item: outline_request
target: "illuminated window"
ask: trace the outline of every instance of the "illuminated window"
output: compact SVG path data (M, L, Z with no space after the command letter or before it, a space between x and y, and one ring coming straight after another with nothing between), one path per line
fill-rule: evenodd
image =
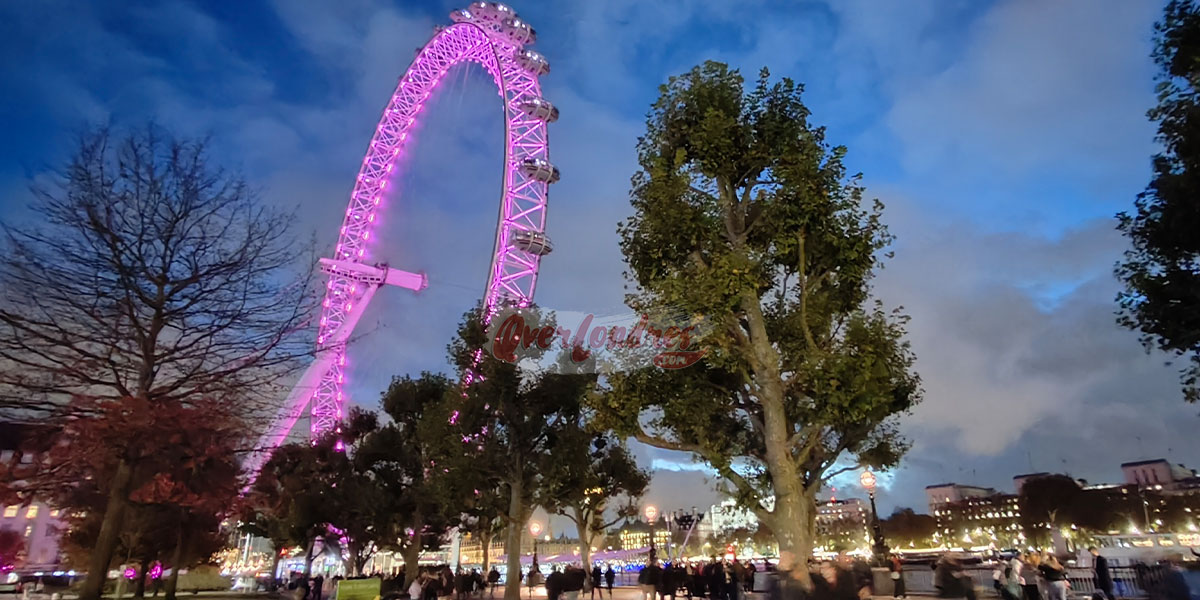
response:
M18 511L18 506L14 505L10 505L5 507L4 514L4 518L11 518L16 516Z
M24 535L26 538L31 537L33 529L33 525L27 525L25 529Z
M38 513L38 505L31 505L27 510L26 515L25 515L27 519L33 519L37 517Z
M58 517L60 513L60 509L53 509L55 510L51 510L50 515L52 517Z

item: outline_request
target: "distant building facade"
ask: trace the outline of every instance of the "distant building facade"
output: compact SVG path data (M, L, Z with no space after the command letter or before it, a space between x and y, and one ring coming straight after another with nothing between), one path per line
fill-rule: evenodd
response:
M868 531L869 509L861 499L850 498L842 500L832 500L818 503L816 519L817 546L826 551L844 551L869 546L870 538Z
M652 528L656 547L665 549L670 541L670 532L664 519L660 518L653 528L641 520L626 523L616 532L616 537L619 541L621 550L634 550L650 547L650 538Z
M985 497L997 494L997 490L991 488L950 483L945 483L927 486L925 488L929 509L932 513L940 505L956 503L971 498Z
M58 510L34 498L26 503L5 505L0 516L0 529L12 530L22 537L24 544L24 552L17 565L19 569L27 571L43 570L52 571L64 562L60 546L60 541L64 526ZM11 472L19 472L22 467L27 468L41 460L43 455L54 441L53 430L43 427L11 423L0 423L0 462Z
M714 536L725 532L743 528L753 532L758 529L758 520L756 515L748 509L738 506L734 500L728 499L719 504L713 504L705 518L709 522L710 530Z
M1200 479L1195 470L1189 469L1181 464L1173 464L1165 459L1155 459L1142 461L1123 463L1121 467L1125 483L1168 492L1187 492L1200 490Z

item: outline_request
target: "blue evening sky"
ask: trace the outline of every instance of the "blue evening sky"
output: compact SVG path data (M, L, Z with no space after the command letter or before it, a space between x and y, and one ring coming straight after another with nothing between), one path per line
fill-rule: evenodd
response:
M629 214L628 181L635 168L633 147L659 83L707 59L726 61L753 78L761 66L804 83L814 121L827 126L829 140L849 146L848 164L887 206L886 219L897 237L896 255L875 283L877 297L913 316L910 331L928 398L904 423L915 447L903 466L885 477L884 505L924 506L923 486L952 480L1011 489L1010 476L1031 470L1065 471L1095 481L1116 479L1121 461L1162 456L1194 466L1200 459L1193 437L1195 410L1182 404L1173 370L1113 323L1113 265L1126 245L1114 229L1113 214L1129 207L1148 179L1154 129L1144 116L1154 99L1151 29L1159 3L1104 1L721 2L523 1L513 7L540 33L536 46L552 63L542 89L563 113L551 129L551 154L564 176L552 189L549 232L557 249L544 263L537 300L552 309L607 314L622 312L623 280L615 224ZM418 49L457 4L442 2L276 0L227 2L41 1L0 3L0 216L16 224L37 219L24 210L28 185L70 154L74 133L87 124L137 125L151 118L181 135L211 135L217 160L245 174L269 201L297 207L300 224L326 248L333 240L361 157L384 103ZM503 123L493 85L476 66L451 73L418 132L418 149L401 171L372 258L430 273L431 288L417 296L389 289L379 293L361 327L368 335L353 352L352 395L370 407L392 375L445 369L444 349L458 319L482 291L495 217ZM716 497L703 472L684 456L639 447L638 454L657 469L651 499L666 507Z

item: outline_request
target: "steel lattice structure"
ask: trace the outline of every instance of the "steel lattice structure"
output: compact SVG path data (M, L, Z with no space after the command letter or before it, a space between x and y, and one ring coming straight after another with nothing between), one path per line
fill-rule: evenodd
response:
M548 186L558 180L558 171L549 161L547 123L556 120L559 111L542 97L538 77L550 70L543 56L524 47L535 39L535 32L508 7L497 3L478 2L450 14L455 24L439 29L418 54L399 82L371 140L349 202L332 259L321 259L322 269L329 276L318 329L316 358L289 395L282 413L264 436L248 467L253 478L273 448L280 446L304 411L310 405L311 432L314 437L337 428L344 415L347 340L376 290L386 283L419 291L426 285L425 276L367 263L376 217L393 171L404 157L410 130L420 117L424 104L452 67L471 62L481 65L494 79L504 104L506 142L504 159L503 190L494 249L483 302L489 313L510 303L526 307L533 299L541 257L552 250L545 232Z

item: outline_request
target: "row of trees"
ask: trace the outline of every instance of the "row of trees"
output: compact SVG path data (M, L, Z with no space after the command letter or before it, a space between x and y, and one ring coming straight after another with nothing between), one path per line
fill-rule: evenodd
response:
M1086 489L1077 480L1065 475L1052 475L1031 480L1023 485L1020 496L1021 520L1022 528L1033 543L1041 545L1050 544L1050 531L1073 528L1082 531L1082 535L1125 532L1133 528L1143 531L1186 532L1196 525L1195 515L1200 513L1200 499L1193 495L1168 494L1158 490L1141 489L1137 486L1122 486Z
M354 409L340 436L332 435L316 443L287 445L276 451L255 483L244 519L249 530L272 539L276 547L299 546L307 547L310 560L317 539L341 552L347 572L359 574L373 553L385 548L403 553L407 585L416 577L419 551L439 545L452 527L467 531L484 545L484 569L490 560L485 551L496 535L505 534L509 573L519 572L520 548L526 526L536 506L564 516L576 524L582 560L587 563L591 545L618 519L625 517L649 483L649 475L638 467L625 445L609 432L594 429L584 399L596 391L597 376L549 371L531 372L489 356L476 363L473 349L481 346L484 329L476 313L469 313L450 349L451 361L476 374L476 383L466 388L439 374L395 378L381 400L382 415ZM340 438L346 451L336 449Z
M486 335L478 319L468 319L449 351L456 371L476 370L479 381L462 392L437 375L398 380L385 396L386 419L359 414L346 426L352 451L341 455L326 445L282 448L257 488L252 523L274 540L310 542L336 528L354 565L393 539L408 554L457 519L487 536L504 530L508 549L520 548L525 523L536 505L561 513L577 523L582 550L619 512L607 500L645 487L621 442L630 436L653 446L688 453L718 471L733 496L766 523L781 548L806 556L814 545L816 494L833 475L865 465L888 468L906 448L894 420L920 400L920 389L904 334L905 318L873 299L868 285L891 240L875 204L842 163L846 148L826 143L824 129L810 123L799 84L772 80L764 70L748 90L740 73L712 61L668 82L650 112L631 191L634 216L618 227L634 290L627 303L638 312L692 315L711 324L714 333L693 341L701 360L682 370L632 363L601 378L566 369L531 372L489 357L473 364ZM226 515L239 482L231 459L253 449L235 433L256 430L281 395L278 386L311 353L312 261L287 230L298 219L261 204L244 181L207 163L203 143L171 141L153 127L119 140L103 131L88 135L57 180L36 190L37 226L5 226L6 258L0 268L0 409L11 419L61 424L64 446L34 470L4 477L5 496L50 498L73 516L91 554L81 600L97 600L116 551L182 566L213 519ZM394 510L390 519L373 510L330 510L304 491L326 491L330 506L364 497ZM147 534L123 544L123 533L164 514L171 534ZM509 552L510 572L518 571L517 552Z

